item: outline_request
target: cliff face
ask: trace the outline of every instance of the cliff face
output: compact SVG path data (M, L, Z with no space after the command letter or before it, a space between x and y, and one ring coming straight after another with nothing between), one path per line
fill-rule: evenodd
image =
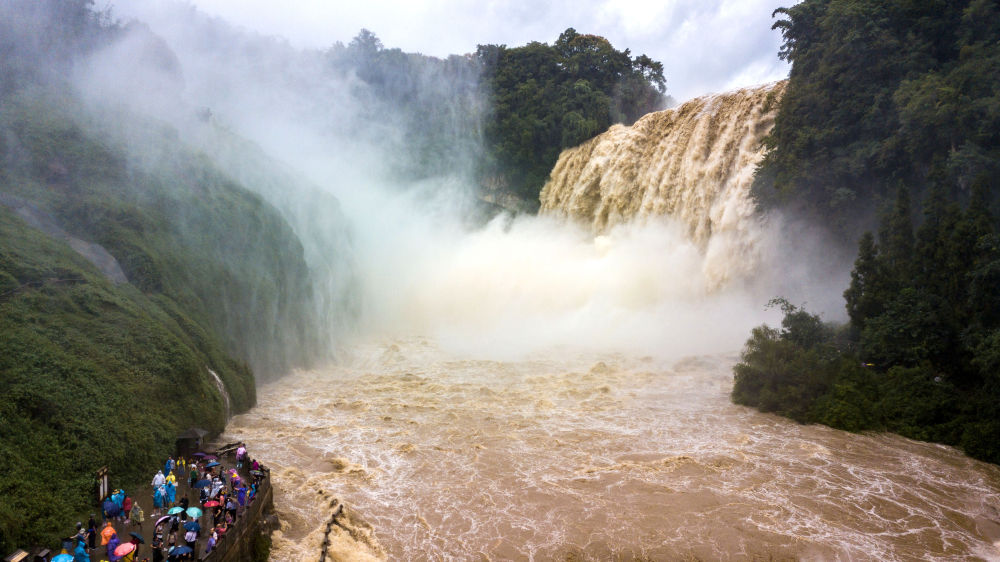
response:
M785 83L697 98L673 109L648 114L630 127L615 125L606 132L579 146L563 152L540 196L542 213L567 217L590 225L596 234L620 224L666 216L685 224L690 237L709 252L710 266L718 269L717 276L725 276L722 255L712 264L712 254L752 253L754 225L756 211L750 193L754 171L764 154L763 139L772 127Z

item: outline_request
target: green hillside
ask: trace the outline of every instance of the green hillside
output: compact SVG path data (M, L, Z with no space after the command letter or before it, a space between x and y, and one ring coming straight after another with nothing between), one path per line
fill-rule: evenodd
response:
M18 545L50 542L91 509L94 470L108 464L116 486L136 486L172 451L175 436L191 425L221 431L226 407L209 368L224 382L234 412L245 410L256 401L252 366L264 373L290 368L294 357L307 362L311 351L289 342L308 341L304 319L311 300L311 286L300 243L275 209L219 172L204 157L183 148L167 126L140 122L147 157L139 160L104 136L97 138L72 116L85 114L69 99L36 90L7 97L0 118L0 334L0 396L0 458L5 459L0 477L0 552ZM73 247L93 257L102 247L119 266L96 266ZM115 282L122 273L128 282Z

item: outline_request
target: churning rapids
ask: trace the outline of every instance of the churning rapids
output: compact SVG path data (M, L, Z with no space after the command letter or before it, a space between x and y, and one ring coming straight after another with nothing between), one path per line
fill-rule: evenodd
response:
M542 196L544 216L496 222L473 233L410 224L413 205L375 205L376 213L359 214L375 227L356 233L360 251L358 273L370 303L359 336L333 367L291 375L261 388L257 408L232 420L226 437L246 440L272 471L282 529L275 534L273 561L318 560L334 498L347 505L327 549L335 560L463 560L1000 559L1000 468L971 460L951 448L885 435L855 435L819 426L806 426L730 404L733 364L750 328L764 320L760 305L778 292L774 278L805 287L790 268L767 266L776 228L756 215L748 190L783 84L699 99L612 130L562 155Z
M261 389L258 408L233 420L228 435L252 441L256 452L272 467L283 530L276 534L273 561L316 560L333 496L348 504L351 533L337 532L329 551L340 559L436 560L781 559L997 559L1000 515L996 510L1000 468L971 460L951 448L885 435L855 435L819 426L804 426L729 403L732 356L690 358L670 363L616 356L563 359L547 357L511 362L465 360L448 355L421 338L357 346L344 364L323 371L298 373Z

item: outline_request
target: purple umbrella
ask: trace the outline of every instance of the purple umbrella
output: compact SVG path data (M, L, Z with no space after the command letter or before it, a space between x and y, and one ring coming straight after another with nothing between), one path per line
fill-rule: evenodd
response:
M191 455L194 457L205 457L207 456L206 453L198 452Z

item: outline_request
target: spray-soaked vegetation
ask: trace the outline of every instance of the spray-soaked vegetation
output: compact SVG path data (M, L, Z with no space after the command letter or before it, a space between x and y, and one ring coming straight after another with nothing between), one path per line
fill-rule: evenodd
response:
M63 78L75 59L113 40L122 31L86 1L5 2L2 64L13 71L0 94L0 394L0 553L33 544L52 544L95 508L94 471L105 464L111 469L112 485L133 492L173 450L176 436L192 425L219 432L226 422L226 406L210 369L222 380L235 413L255 404L254 370L265 376L307 363L318 351L310 314L313 295L301 244L275 209L218 170L203 156L185 147L172 127L119 110L98 112L79 101ZM47 29L45 41L34 40L38 29Z
M400 48L385 48L375 34L363 28L360 33L346 45L339 42L325 52L326 69L334 80L357 83L351 92L361 108L356 115L357 125L353 130L371 136L371 141L387 149L390 160L386 164L399 178L409 181L440 175L472 172L468 166L479 154L481 131L479 123L482 107L479 85L480 71L475 61L467 57L454 55L444 60L415 53L404 53Z
M936 2L808 1L781 12L789 18L778 23L786 38L782 55L794 63L789 84L756 186L763 201L804 212L809 219L853 239L871 214L881 216L877 236L864 232L845 298L850 324L840 327L824 325L819 318L784 301L783 329L756 328L737 367L733 401L809 422L818 422L849 430L886 429L911 437L956 445L978 458L1000 463L1000 246L996 216L989 211L997 196L997 173L1000 167L1000 15L995 2Z
M364 102L366 127L384 122L386 135L379 143L390 146L398 142L400 158L390 163L407 178L418 178L466 168L471 154L481 163L471 172L492 195L512 195L530 209L538 206L538 195L561 151L601 134L613 123L631 124L642 115L665 107L663 65L644 55L632 57L628 49L617 51L603 36L580 34L571 28L562 33L553 45L537 42L513 49L503 45L480 45L474 55L452 56L445 60L385 48L373 33L364 29L347 46L338 43L326 53L329 66L339 77L351 72L367 87L354 92ZM391 135L396 130L405 132L399 140Z

